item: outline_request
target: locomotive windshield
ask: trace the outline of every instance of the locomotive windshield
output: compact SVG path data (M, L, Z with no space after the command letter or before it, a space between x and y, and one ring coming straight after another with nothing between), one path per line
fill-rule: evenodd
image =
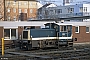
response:
M65 26L60 26L60 30L61 32L65 32L67 29L67 27Z
M28 39L28 31L23 31L23 39Z

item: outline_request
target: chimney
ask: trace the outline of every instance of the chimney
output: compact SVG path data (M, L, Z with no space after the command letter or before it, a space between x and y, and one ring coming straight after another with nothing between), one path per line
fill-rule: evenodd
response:
M70 5L70 2L73 0L63 0L63 6Z

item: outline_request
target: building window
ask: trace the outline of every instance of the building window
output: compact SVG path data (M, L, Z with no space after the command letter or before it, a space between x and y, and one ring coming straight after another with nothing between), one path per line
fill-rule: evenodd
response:
M30 13L33 13L33 11L34 10L30 9Z
M9 17L8 15L7 20L10 21L10 16Z
M83 12L83 7L80 7L80 12Z
M87 21L87 19L83 19L83 21Z
M67 8L69 14L69 10L71 9Z
M79 33L79 26L78 26L76 27L75 28L75 33Z
M69 0L66 0L66 3L69 3Z
M10 1L9 2L8 0L7 5L10 5Z
M58 9L57 11L58 15L60 13L62 13L62 9Z
M67 12L72 13L74 12L74 8L67 9L70 11Z
M16 13L16 8L13 8L13 12Z
M87 7L84 7L84 12L87 12Z
M27 9L24 9L24 13L27 13Z
M50 10L50 15L51 15L55 12L53 10Z
M17 39L16 29L4 29L4 39Z
M89 33L89 27L86 27L86 33Z
M7 12L10 12L10 8L8 8Z
M16 29L11 29L11 39L15 39L16 37Z
M48 13L48 10L45 10L45 15L48 15L49 11Z
M15 17L14 15L13 20L16 21L16 16Z
M86 8L86 13L87 11L87 6Z
M10 39L10 29L4 29L4 39Z

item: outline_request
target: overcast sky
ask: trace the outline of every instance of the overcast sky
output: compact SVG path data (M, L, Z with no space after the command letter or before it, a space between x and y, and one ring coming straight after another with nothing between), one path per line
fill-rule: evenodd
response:
M42 4L44 4L48 1L52 1L52 3L54 3L58 5L62 5L63 4L63 0L38 0L42 2ZM78 2L76 3L86 1L90 2L90 0L73 0L73 3Z

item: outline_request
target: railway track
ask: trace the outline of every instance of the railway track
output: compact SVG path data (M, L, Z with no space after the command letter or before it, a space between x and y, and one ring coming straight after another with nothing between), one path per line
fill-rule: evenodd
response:
M29 59L27 60L32 59L41 60L39 59L43 60L42 59L48 60L52 59L50 60L59 60L57 59L62 60L90 60L90 48L86 48L84 49L72 50L58 51L53 51L39 52L33 52L35 53L29 52L31 53L27 52L29 53L23 52L10 52L6 53L10 55L7 56L12 55L16 55L12 58L26 59ZM16 56L17 56L17 57L16 58ZM22 56L23 56L23 57L22 58Z
M71 48L66 48L64 47L60 49L50 49L46 50L48 49L44 50L38 50L24 51L18 50L12 49L14 50L10 49L12 50L7 50L7 52L6 52L4 57L5 58L1 57L2 59L6 58L8 60L17 60L15 59L20 60L90 60L90 46L89 48L90 45L86 45L88 46L75 46Z

